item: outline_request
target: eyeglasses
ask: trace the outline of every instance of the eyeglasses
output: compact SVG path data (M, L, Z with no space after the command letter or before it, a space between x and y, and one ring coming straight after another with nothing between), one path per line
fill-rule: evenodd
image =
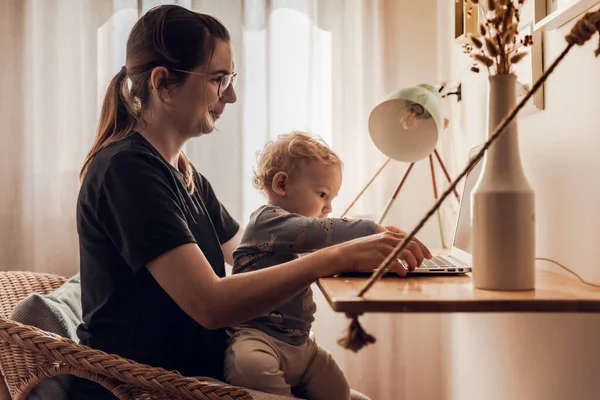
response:
M217 93L220 99L231 85L232 89L236 85L238 75L236 72L232 74L222 75L218 78L214 78L219 80L218 92ZM171 69L175 71L194 75L205 76L210 75L210 74L195 72L177 69Z

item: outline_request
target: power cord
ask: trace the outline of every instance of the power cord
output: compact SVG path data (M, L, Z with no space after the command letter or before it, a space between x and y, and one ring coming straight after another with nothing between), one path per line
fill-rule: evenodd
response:
M558 266L565 270L576 277L578 280L585 284L596 287L600 287L600 285L589 282L585 280L579 275L578 274L567 267L556 261L552 259L546 258L535 258L535 260L545 261L553 263Z

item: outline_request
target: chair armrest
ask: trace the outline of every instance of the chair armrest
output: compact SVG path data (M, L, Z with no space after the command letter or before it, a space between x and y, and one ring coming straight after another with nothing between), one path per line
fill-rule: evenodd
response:
M252 396L244 389L228 385L203 382L193 378L183 376L176 371L171 371L138 363L114 354L110 354L76 343L69 339L42 330L0 317L0 366L6 379L9 390L16 398L25 398L28 392L42 380L63 373L69 373L102 383L122 400L143 394L163 397L168 394L170 398L211 400L215 399L232 400L252 400Z

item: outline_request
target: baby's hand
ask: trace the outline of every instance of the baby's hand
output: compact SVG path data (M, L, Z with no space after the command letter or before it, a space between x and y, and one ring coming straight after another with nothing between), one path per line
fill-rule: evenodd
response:
M405 236L408 234L404 231L394 226L383 226L379 224L376 224L375 231L375 233L381 233L389 231L395 233Z
M375 224L375 233L383 233L387 231L389 230L385 227L379 224Z
M406 232L394 226L386 226L385 229L394 233L401 234L406 236L407 234Z

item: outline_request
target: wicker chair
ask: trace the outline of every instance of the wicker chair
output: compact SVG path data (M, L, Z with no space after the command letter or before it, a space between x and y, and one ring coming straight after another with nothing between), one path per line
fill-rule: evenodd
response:
M69 374L98 382L122 400L136 399L145 400L155 399L252 400L252 396L245 390L228 385L203 382L193 378L184 377L176 372L140 364L116 355L109 354L78 344L66 338L9 320L9 315L17 303L27 295L34 292L46 294L57 288L65 282L67 278L54 275L28 272L0 272L0 369L13 400L25 400L30 391L40 382L58 375Z

